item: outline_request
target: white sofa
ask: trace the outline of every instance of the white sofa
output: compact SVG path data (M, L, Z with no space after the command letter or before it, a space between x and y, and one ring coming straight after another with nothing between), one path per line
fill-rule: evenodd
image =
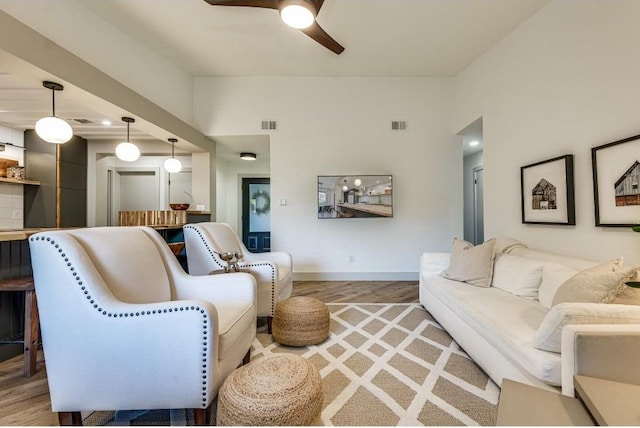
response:
M628 363L626 350L640 349L640 322L636 324L587 324L563 327L561 353L534 348L534 337L549 310L536 298L525 298L492 286L486 288L448 279L440 275L449 265L450 253L423 253L420 264L419 293L420 302L477 364L500 386L505 378L547 389L558 390L561 385L564 394L573 395L573 374L607 373L606 378L622 381L632 378L633 383L640 383L640 369L632 365L633 374L629 376L629 365L624 368L618 367L609 360L606 368L597 369L599 363L576 354L577 342L592 331L597 335L622 335L626 338L619 342L621 352L616 352L608 341L609 357ZM529 249L523 244L515 244L511 240L509 246L496 247L496 252L509 254L543 262L544 266L562 266L578 271L595 266L595 262ZM640 320L640 306L595 304L599 310L611 310L615 306L637 313Z

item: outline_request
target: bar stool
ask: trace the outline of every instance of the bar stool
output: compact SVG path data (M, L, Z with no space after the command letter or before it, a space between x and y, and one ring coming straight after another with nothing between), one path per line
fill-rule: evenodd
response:
M8 340L0 341L0 344L5 344L24 343L24 364L23 375L28 378L36 373L37 352L39 339L39 318L35 291L33 277L29 276L17 278L0 280L0 292L9 291L15 292L20 291L25 292L25 306L24 335L23 340L11 341Z

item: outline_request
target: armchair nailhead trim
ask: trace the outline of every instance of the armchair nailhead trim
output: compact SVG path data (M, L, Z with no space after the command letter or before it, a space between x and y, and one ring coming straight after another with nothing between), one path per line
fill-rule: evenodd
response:
M184 227L192 230L196 232L205 247L213 260L220 268L224 268L225 266L219 258L215 251L213 251L202 234L200 230L190 224ZM275 311L276 298L275 293L275 271L273 268L271 271L271 314L273 315ZM247 263L246 267L272 266L267 263L256 263L258 264Z
M146 311L146 315L158 315L163 314L181 311L198 311L202 314L203 344L201 349L202 355L202 400L201 405L203 409L206 409L208 400L208 386L209 382L207 369L209 364L210 357L207 346L209 340L208 319L209 316L204 309L197 306L186 306L182 307L179 306L167 309ZM60 244L56 244L50 237L29 237L30 241L45 241L53 245L63 259L72 274L73 278L78 284L81 290L91 305L100 313L108 318L137 317L145 315L144 311L133 313L111 313L99 306L93 299L80 277L72 263L60 247Z

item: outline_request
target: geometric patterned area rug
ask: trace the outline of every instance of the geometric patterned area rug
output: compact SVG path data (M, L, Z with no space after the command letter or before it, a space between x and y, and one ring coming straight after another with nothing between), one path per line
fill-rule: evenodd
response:
M253 347L252 360L271 353L288 352L303 356L316 365L323 380L325 398L322 419L323 425L351 426L409 426L495 425L500 390L480 368L476 365L420 304L328 304L331 316L331 333L329 339L320 345L298 348L282 346L273 341L271 335L259 332Z
M500 390L490 379L465 353L420 304L368 304L327 304L331 315L330 337L322 344L298 348L284 346L276 343L263 327L259 330L252 348L252 360L274 353L295 353L308 359L317 367L323 380L324 394L324 405L321 417L321 424L331 426L432 426L495 425ZM124 422L111 412L94 412L83 421L85 425L170 425L193 425L191 412L153 410ZM216 400L212 405L212 423L215 424Z

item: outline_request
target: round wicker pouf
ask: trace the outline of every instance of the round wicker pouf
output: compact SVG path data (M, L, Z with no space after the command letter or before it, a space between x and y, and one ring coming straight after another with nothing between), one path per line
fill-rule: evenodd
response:
M301 426L318 425L323 404L323 388L321 378L315 366L303 357L293 354L282 353L265 356L235 370L224 382L218 393L217 414L217 425L234 426Z
M273 339L280 344L297 347L313 345L321 343L329 337L330 323L330 318L329 311L326 305L319 300L310 297L296 296L280 302L276 305L272 327L272 331Z

